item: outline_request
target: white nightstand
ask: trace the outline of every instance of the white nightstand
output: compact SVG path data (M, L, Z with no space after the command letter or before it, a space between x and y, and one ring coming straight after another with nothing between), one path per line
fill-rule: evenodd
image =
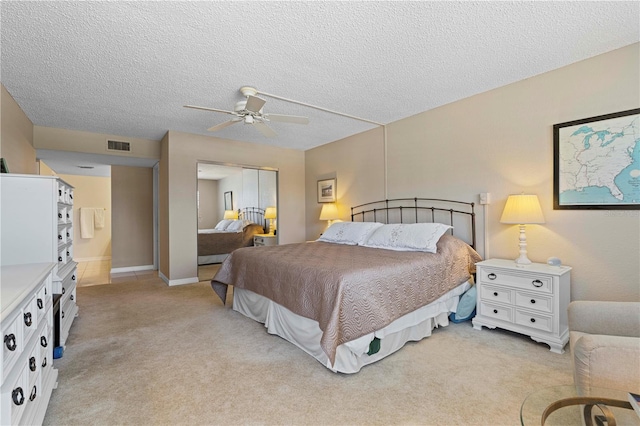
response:
M255 234L253 238L254 247L255 246L274 246L277 244L276 235L264 234Z
M497 327L530 336L533 340L548 344L552 352L563 354L563 349L569 339L567 309L570 299L570 266L554 266L536 263L523 267L517 267L513 260L491 259L477 263L477 298L476 315L472 322L475 329L481 330L482 326L493 328Z

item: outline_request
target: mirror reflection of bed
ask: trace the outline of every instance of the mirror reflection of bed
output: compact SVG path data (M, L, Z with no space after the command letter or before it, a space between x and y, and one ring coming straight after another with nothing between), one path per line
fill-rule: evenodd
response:
M265 218L265 210L276 210L277 202L277 171L243 166L231 166L201 161L197 165L198 254L197 253L198 275L201 281L211 279L218 269L220 264L234 248L253 246L253 235L268 233L270 220Z

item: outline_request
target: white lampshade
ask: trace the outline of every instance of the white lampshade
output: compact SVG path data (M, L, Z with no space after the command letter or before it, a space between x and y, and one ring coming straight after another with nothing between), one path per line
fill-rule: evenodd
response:
M335 203L330 203L326 204L323 204L320 215L319 220L327 220L329 221L338 219L339 217L337 206Z
M277 211L276 207L267 207L264 215L265 219L276 219L277 215Z
M545 221L537 195L520 194L518 195L510 195L507 200L500 222L507 224L543 224Z
M225 210L223 219L229 219L234 220L238 219L238 214L236 211L232 210Z

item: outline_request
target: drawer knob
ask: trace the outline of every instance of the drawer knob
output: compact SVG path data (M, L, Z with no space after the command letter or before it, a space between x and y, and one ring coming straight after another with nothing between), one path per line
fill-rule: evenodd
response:
M64 311L61 311L61 318L64 319L65 315Z
M24 313L24 322L27 327L30 327L32 324L32 316L31 312L28 312Z
M29 360L29 367L30 371L35 372L36 370L36 361L35 357L31 357Z
M37 305L39 309L43 309L43 300L40 298L38 298L37 301Z
M495 273L489 273L487 277L491 280L495 280L497 277Z
M62 213L59 213L58 216L60 218L62 218Z
M496 310L495 308L493 311L494 314L497 314L498 312L497 308Z
M42 347L47 347L48 343L47 344L47 340L45 336L41 336L40 340Z
M43 368L46 367L47 363L47 359L46 356L43 360L42 365Z
M536 322L535 318L531 318L530 321L531 323L535 323Z
M62 289L62 294L66 294L65 293L66 290L64 286Z
M530 303L533 304L537 303L536 302L536 300L535 299L531 299Z
M537 279L533 281L532 282L533 286L536 287L541 287L543 285L542 281L541 281Z
M36 397L37 391L36 385L34 385L29 398L30 401L34 401Z
M76 276L74 275L72 275L72 280L75 281L76 280Z
M15 405L19 405L18 406L23 404L25 399L24 397L24 393L21 387L16 387L12 392L12 399Z
M58 239L61 240L62 240L62 235L58 235Z
M62 256L59 256L58 259L59 262L62 262Z
M13 351L17 348L16 339L15 335L12 333L4 336L4 342L6 346L9 351Z
M497 297L498 296L498 292L494 292L493 295Z
M72 300L74 300L74 295L71 295L70 298Z

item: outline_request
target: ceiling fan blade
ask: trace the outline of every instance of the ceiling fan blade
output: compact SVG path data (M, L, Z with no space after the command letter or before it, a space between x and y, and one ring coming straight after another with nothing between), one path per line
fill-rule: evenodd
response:
M265 118L271 121L278 122L283 122L299 124L308 124L309 122L308 117L300 116L287 115L277 114L264 114Z
M255 126L265 137L269 137L269 138L277 136L277 133L274 131L264 123L260 121L254 121L253 126Z
M266 102L267 101L263 99L255 96L248 96L247 98L247 102L245 108L247 110L256 113L258 113L262 108Z
M192 105L184 105L185 108L189 108L202 110L209 111L225 113L234 115L238 115L236 112L232 111L225 110L207 107L196 106Z
M236 123L241 121L243 119L239 118L236 118L238 119L233 119L214 126L207 129L210 132L214 132L222 129Z

